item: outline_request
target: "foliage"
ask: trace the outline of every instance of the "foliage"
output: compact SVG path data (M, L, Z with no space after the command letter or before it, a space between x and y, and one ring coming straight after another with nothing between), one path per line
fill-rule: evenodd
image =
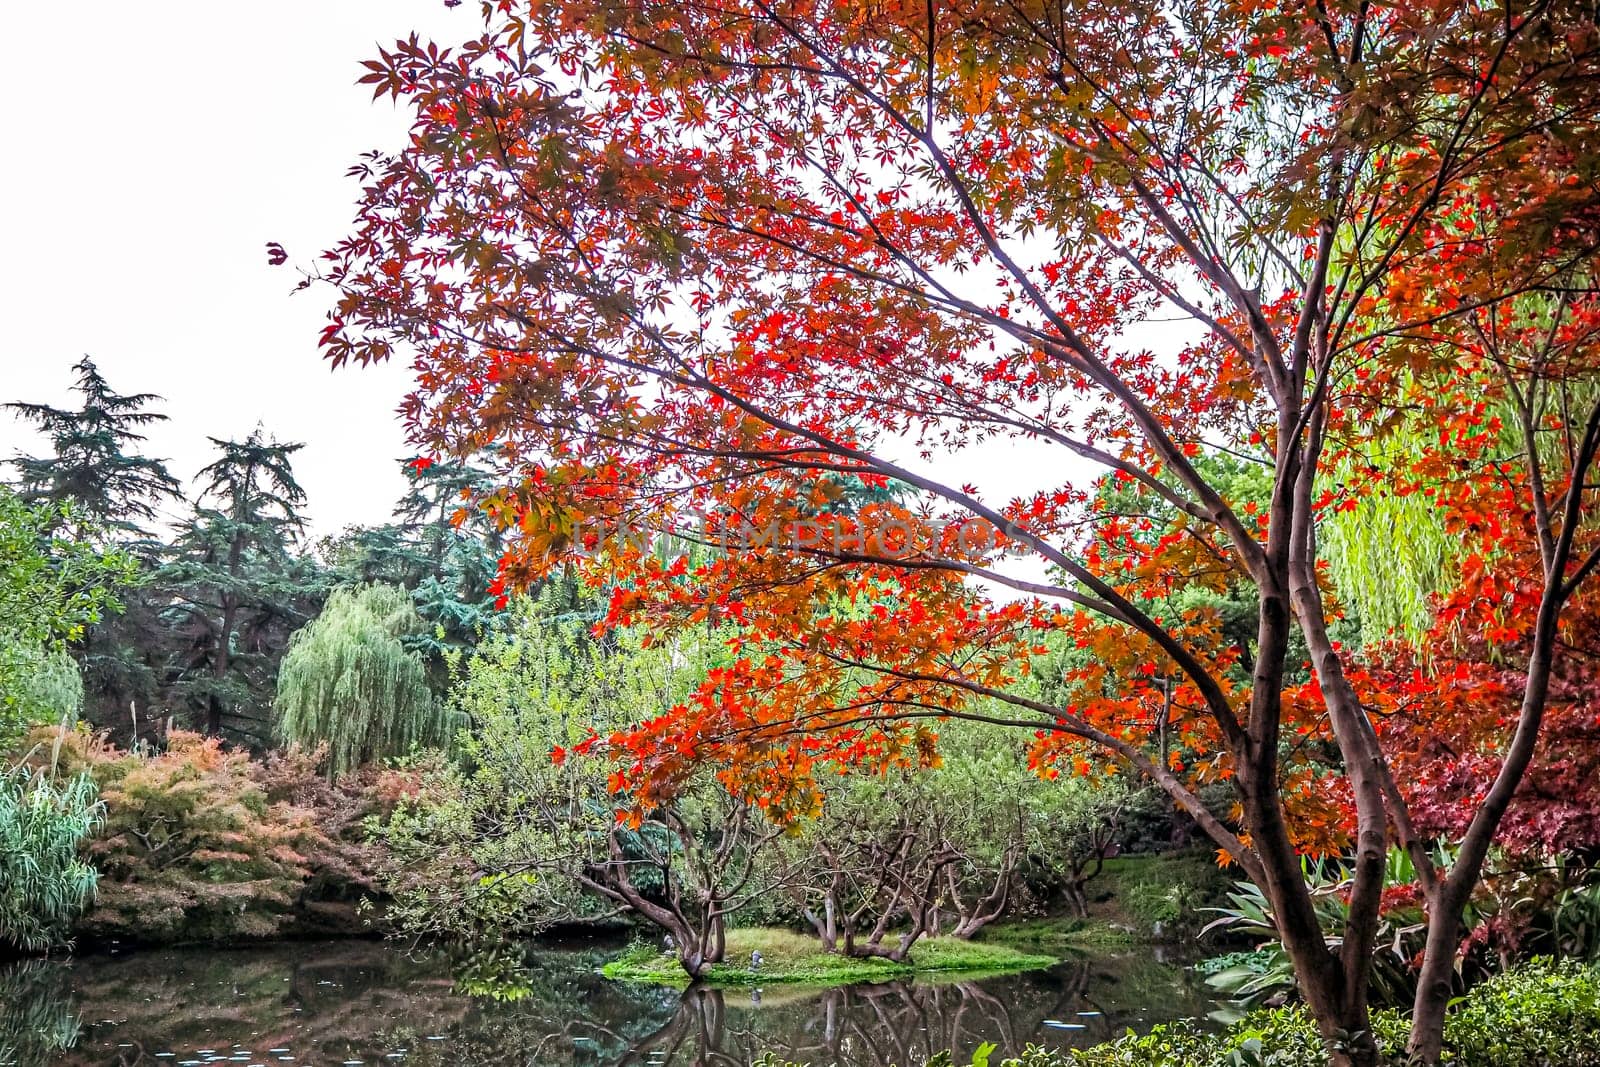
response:
M1446 1023L1446 1042L1460 1063L1486 1067L1507 1067L1540 1062L1575 1067L1600 1063L1600 970L1573 961L1557 964L1537 960L1530 965L1493 978L1471 991L1456 1008Z
M136 560L137 581L119 598L121 603L105 613L74 642L73 654L84 674L85 712L93 722L134 734L153 719L167 654L159 612L162 594L147 585L167 550L155 531L165 507L182 499L181 487L163 461L140 453L146 428L167 418L149 407L160 397L145 393L129 395L116 393L87 356L74 366L80 406L74 410L27 403L8 406L43 431L52 445L49 456L14 458L19 491L26 499L73 508L73 518L58 520L57 526L75 539L115 548Z
M164 943L259 939L302 929L320 930L328 902L347 902L337 929L347 933L361 929L352 912L357 899L377 893L374 874L380 858L364 841L364 824L416 791L413 777L395 772L358 776L331 787L318 767L318 754L291 752L261 764L242 752L225 750L219 740L173 730L164 752L126 752L84 730L38 729L28 739L28 765L52 767L98 786L104 814L86 844L85 857L99 870L98 903L79 923L80 932L95 939Z
M790 931L759 928L739 928L728 931L727 962L710 967L700 978L712 986L760 986L786 984L838 985L878 981L915 974L940 974L970 976L1005 973L1051 966L1059 959L1017 947L937 936L919 941L916 949L899 962L881 957L851 957L819 950L814 939ZM603 969L607 978L681 986L685 980L684 970L675 955L641 945L609 962ZM759 952L763 958L759 968L748 965L752 952Z
M769 889L756 870L756 858L777 835L739 798L710 776L687 786L669 802L633 816L616 808L618 772L595 752L600 737L668 708L692 690L719 652L710 637L646 646L630 634L614 634L605 646L588 640L576 626L543 618L538 604L523 602L512 627L489 638L470 659L451 695L451 708L473 724L462 740L463 770L449 769L433 777L421 798L396 812L382 838L393 854L394 915L412 931L501 936L620 911L637 916L668 933L681 966L691 977L724 957L726 917Z
M153 394L117 394L87 355L72 366L77 378L74 388L83 401L80 410L66 410L36 403L11 403L4 405L23 419L36 425L50 440L52 455L45 457L17 456L10 461L17 470L19 494L31 502L45 501L54 506L72 505L73 515L62 524L77 538L146 544L153 536L149 526L158 519L160 505L182 499L181 487L162 461L137 454L137 448L145 439L141 430L167 417L146 409L161 398Z
M1202 890L1186 882L1167 883L1144 879L1124 884L1124 890L1119 899L1129 914L1145 930L1157 937L1170 937L1182 931L1185 925L1191 923L1207 899Z
M326 749L290 748L251 762L251 775L274 810L306 812L318 831L317 846L307 854L310 876L298 892L295 931L346 936L391 927L381 909L385 903L380 874L387 860L380 846L371 840L371 828L381 826L400 805L418 798L426 775L440 764L434 756L399 762L399 766L369 767L331 782L328 776Z
M1033 950L1061 951L1065 954L1084 954L1127 946L1135 940L1126 928L1101 919L1088 919L1076 917L1009 919L987 927L980 935L980 940Z
M298 888L310 875L309 853L327 844L304 811L272 807L251 774L250 760L242 753L224 751L217 740L173 732L165 752L146 758L108 752L94 769L108 811L104 829L88 851L102 874L101 904L91 921L91 929L125 929L149 940L204 940L226 936L263 937L277 933L290 920Z
M1600 879L1594 879L1585 884L1565 888L1558 895L1552 906L1550 920L1552 945L1559 958L1590 960L1600 959Z
M1054 782L1028 772L1016 739L1005 730L953 722L946 733L941 765L936 769L891 769L880 775L843 776L825 789L820 814L774 845L775 884L782 886L799 914L815 931L826 951L902 960L921 937L946 933L964 940L1018 907L1024 901L1023 866L1031 856L1041 865L1051 864L1069 894L1091 875L1088 864L1109 839L1098 833L1106 808L1094 808L1087 786Z
M1006 753L1004 746L989 745L980 781L995 791L1002 791L1020 800L1024 851L1020 873L1041 905L1047 908L1056 894L1063 898L1072 913L1081 918L1089 914L1089 886L1104 870L1105 862L1122 849L1129 836L1128 816L1148 798L1121 776L1097 780L1032 773L1014 753ZM958 767L966 755L958 746L937 773L941 779L954 760ZM1170 811L1164 800L1157 803Z
M426 626L408 638L408 645L423 654L435 685L441 689L446 685L446 654L473 647L482 635L503 622L503 613L492 590L498 566L498 533L472 505L472 495L490 483L490 473L470 463L430 462L418 459L401 464L409 487L394 509L396 521L388 525L350 530L323 548L332 565L358 583L384 582L408 589Z
M1538 740L1567 611L1595 595L1596 366L1600 53L1592 4L1388 5L1076 0L1048 13L985 1L881 9L838 0L790 9L627 0L533 0L485 8L486 32L453 49L412 37L370 61L364 80L416 117L404 149L362 162L363 204L352 234L327 252L324 277L340 291L322 342L334 363L406 359L419 371L410 427L441 456L500 449L508 475L482 502L510 538L503 576L516 589L584 556L614 592L609 620L672 634L713 619L733 626L740 656L695 695L610 741L632 803L647 811L707 769L790 821L813 812L828 774L938 760L932 719L976 715L1035 733L1037 763L1067 767L1106 759L1158 783L1270 896L1304 992L1325 1036L1366 1032L1366 978L1391 830L1411 852L1434 922L1417 1003L1419 1056L1435 1059L1460 921ZM1424 671L1407 686L1384 685L1345 645L1317 534L1322 519L1382 485L1427 499L1461 549L1459 577L1436 618L1504 645L1525 685L1482 747L1504 754L1447 868L1435 869L1378 732L1406 704L1450 704L1453 676ZM1352 882L1341 952L1331 952L1296 868L1300 852L1350 852ZM1047 454L1020 490L979 461L979 485L941 477L932 456L1025 445ZM1018 691L1053 632L1088 651L1049 701ZM1084 465L1170 504L1154 514L1094 506ZM845 475L917 494L846 510L830 500ZM1221 451L1260 466L1267 499L1205 464ZM1140 329L1173 315L1188 326L1161 355L1141 348ZM1234 782L1239 819L1217 819L1198 790ZM728 552L656 552L696 526Z
M1540 1063L1552 1067L1589 1067L1600 1062L1596 1041L1600 1034L1600 973L1591 966L1536 961L1477 987L1461 1000L1445 1025L1444 1046L1446 1061L1468 1067L1524 1067ZM995 1067L1323 1067L1328 1061L1327 1050L1312 1020L1301 1007L1255 1012L1219 1033L1206 1031L1189 1022L1165 1024L1091 1048L1054 1050L1031 1047L1015 1058L992 1062ZM1374 1013L1373 1024L1383 1064L1400 1067L1406 1063L1407 1022L1393 1010ZM767 1067L795 1067L770 1057L756 1062ZM930 1061L928 1067L950 1063L947 1054Z
M405 639L424 630L424 623L404 589L375 584L335 590L319 615L292 637L279 670L276 701L276 736L290 744L308 748L326 746L328 773L335 778L363 765L426 747L439 747L448 741L447 721L429 689L421 658L407 649Z
M1326 516L1320 535L1320 545L1336 589L1351 606L1361 625L1360 645L1376 645L1393 634L1409 644L1423 643L1432 627L1435 597L1453 588L1458 580L1462 542L1449 531L1446 518L1426 495L1380 486L1352 501L1354 506L1335 510ZM1345 457L1334 477L1353 476L1356 469L1388 469L1425 458L1428 443L1417 439L1427 428L1415 427L1366 446L1378 455Z
M75 686L56 654L77 638L107 610L116 607L115 592L133 578L133 561L118 552L102 552L88 543L63 540L50 532L74 514L66 504L28 505L10 490L0 486L0 745L10 741L16 730L41 715L56 717L62 712L74 711L81 698L81 683Z
M1476 812L1475 794L1504 767L1507 751L1499 724L1516 713L1525 692L1521 677L1505 668L1505 658L1516 640L1487 641L1482 636L1453 640L1443 627L1433 632L1428 671L1441 681L1417 693L1416 677L1425 674L1420 656L1391 648L1378 660L1381 680L1406 695L1380 729L1380 736L1409 802L1417 831L1434 839L1460 840ZM1513 856L1540 862L1564 852L1583 854L1600 847L1600 723L1591 711L1600 675L1579 657L1565 657L1553 666L1539 749L1512 799L1498 845ZM1586 602L1568 613L1566 639L1583 648L1600 634L1600 615Z
M83 708L84 696L83 679L78 667L66 649L43 650L19 645L0 646L0 675L6 687L7 715L12 723L75 722Z
M468 647L501 616L491 587L499 558L495 532L463 494L489 477L477 464L408 461L403 465L409 484L392 525L356 531L320 546L337 573L331 575L300 549L298 511L304 502L290 464L298 446L274 444L260 429L243 441L216 441L218 459L199 475L205 497L169 538L152 529L182 492L162 461L142 455L143 429L166 418L151 409L154 394L119 395L87 358L75 366L80 404L69 410L36 403L10 406L49 434L51 455L15 458L19 496L44 508L71 507L71 517L52 511L42 525L130 557L127 578L135 580L117 604L70 642L85 684L84 716L125 744L158 743L169 720L214 731L220 713L230 739L261 747L271 743L268 709L279 662L291 633L317 612L329 587L338 582L386 581L406 586L426 624L405 637L408 647L424 656L433 689L447 685L446 651Z
M1227 903L1207 910L1220 916L1206 927L1261 942L1249 960L1209 975L1207 983L1247 1007L1271 1000L1281 1002L1294 994L1297 980L1276 924L1272 906L1260 887L1241 881L1229 895ZM1414 962L1420 952L1426 924L1414 892L1415 875L1408 856L1398 849L1389 852L1385 881L1386 895L1370 960L1370 980L1375 1000L1389 1006L1400 1006L1413 999L1416 989ZM1302 864L1302 875L1316 902L1320 928L1331 947L1339 944L1348 916L1349 871L1335 862L1306 860ZM1485 920L1480 907L1465 912L1466 921L1475 928Z
M1254 973L1260 973L1274 964L1281 954L1274 952L1270 949L1255 949L1228 952L1204 958L1194 965L1196 972L1208 976L1237 967L1242 967Z
M28 505L8 489L0 488L0 576L0 616L7 641L29 647L58 647L77 638L110 602L110 588L127 573L127 560L115 554L102 554L89 546L52 537L51 528L72 514L70 505Z
M1138 932L1139 936L1171 940L1194 936L1205 922L1206 908L1224 901L1234 882L1227 871L1219 868L1212 853L1191 849L1152 854L1123 854L1107 860L1095 898L1102 901L1106 912Z
M94 900L97 880L96 870L80 858L80 846L101 824L104 812L92 780L81 774L63 779L24 767L0 777L0 947L9 946L31 952L46 950L66 941L71 921Z

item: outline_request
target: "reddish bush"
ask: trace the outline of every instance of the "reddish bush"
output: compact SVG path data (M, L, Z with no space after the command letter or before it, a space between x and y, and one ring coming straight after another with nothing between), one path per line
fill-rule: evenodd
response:
M126 752L85 731L36 730L27 740L28 761L88 771L98 783L107 811L105 825L87 848L101 875L99 901L79 928L88 938L162 942L259 939L305 932L357 932L366 925L355 906L378 893L374 876L381 855L365 841L364 822L389 812L398 798L416 787L408 773L370 768L331 786L318 770L318 752L289 751L258 761L199 735L174 731L160 753Z

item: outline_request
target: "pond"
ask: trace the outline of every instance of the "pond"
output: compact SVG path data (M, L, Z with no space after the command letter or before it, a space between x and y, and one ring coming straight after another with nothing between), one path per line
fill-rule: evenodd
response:
M930 1052L951 1047L964 1054L988 1040L1010 1053L1026 1044L1089 1045L1163 1020L1204 1015L1216 1005L1197 978L1146 948L1079 959L1028 974L970 980L926 979L826 989L773 986L760 990L672 990L612 982L596 974L609 950L591 944L540 949L508 975L480 962L464 967L441 953L410 953L390 943L352 942L280 944L251 950L181 949L17 963L0 969L0 1065L111 1065L303 1067L307 1065L587 1065L591 1067L713 1065L744 1067L765 1050L819 1067L881 1067L922 1063Z

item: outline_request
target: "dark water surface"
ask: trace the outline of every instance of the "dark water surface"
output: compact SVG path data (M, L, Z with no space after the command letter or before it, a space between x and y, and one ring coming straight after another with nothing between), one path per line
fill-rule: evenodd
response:
M376 941L290 944L241 950L183 949L10 965L0 970L0 1066L156 1064L165 1067L428 1065L745 1066L765 1050L818 1067L920 1066L930 1052L952 1047L964 1055L986 1040L1011 1053L1026 1044L1087 1045L1164 1020L1204 1015L1216 1005L1197 978L1141 949L1077 960L1029 974L964 981L928 979L826 989L770 986L762 990L678 991L611 982L596 973L607 952L582 946L534 951L520 969L460 965L439 954L414 954Z

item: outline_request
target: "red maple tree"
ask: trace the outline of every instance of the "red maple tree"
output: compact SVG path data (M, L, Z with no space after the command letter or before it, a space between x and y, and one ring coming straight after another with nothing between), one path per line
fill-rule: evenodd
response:
M1600 426L1580 329L1592 291L1600 82L1593 9L1573 2L1285 5L1273 0L993 2L511 0L489 6L485 36L449 50L411 38L371 62L365 81L416 110L407 148L362 162L363 206L354 234L328 252L325 275L341 292L322 341L334 362L412 359L420 382L405 411L416 439L441 454L497 449L505 479L481 504L513 537L501 578L509 590L578 555L615 585L609 622L674 627L713 618L738 626L737 659L683 706L604 740L629 803L648 806L709 760L729 787L787 818L813 810L817 770L933 760L940 717L1009 722L1120 761L1164 788L1269 895L1307 1002L1338 1058L1370 1063L1366 980L1390 840L1427 854L1379 732L1385 697L1328 634L1336 610L1317 562L1317 516L1360 491L1332 478L1363 440L1420 424L1437 436L1424 464L1373 473L1439 485L1438 506L1502 526L1483 574L1523 561L1508 612L1523 621L1521 708L1498 729L1499 771L1478 797L1453 868L1420 867L1432 920L1412 1046L1435 1059L1461 911L1536 744L1564 610L1592 569L1588 483ZM1325 942L1297 861L1300 729L1325 737L1352 810L1350 920L1335 948ZM939 476L940 457L1004 445L1033 478L1024 493ZM1559 360L1497 348L1496 320L1551 294ZM1213 609L1174 609L1173 590L1195 580L1251 590L1251 634L1230 638ZM1159 530L1094 507L1087 489L1095 469L1143 489L1168 509ZM1271 485L1264 501L1231 499L1200 460L1220 448L1260 466ZM1097 654L1044 698L1022 684L1053 640ZM1201 776L1227 777L1237 790L1243 834L1208 813L1193 788ZM1512 456L1481 400L1539 400ZM1169 352L1138 342L1148 323L1177 315L1191 327ZM667 555L633 530L707 542L724 551ZM1192 768L1155 741L1157 729L1203 755ZM849 484L880 494L845 505ZM1302 646L1314 680L1294 680Z

